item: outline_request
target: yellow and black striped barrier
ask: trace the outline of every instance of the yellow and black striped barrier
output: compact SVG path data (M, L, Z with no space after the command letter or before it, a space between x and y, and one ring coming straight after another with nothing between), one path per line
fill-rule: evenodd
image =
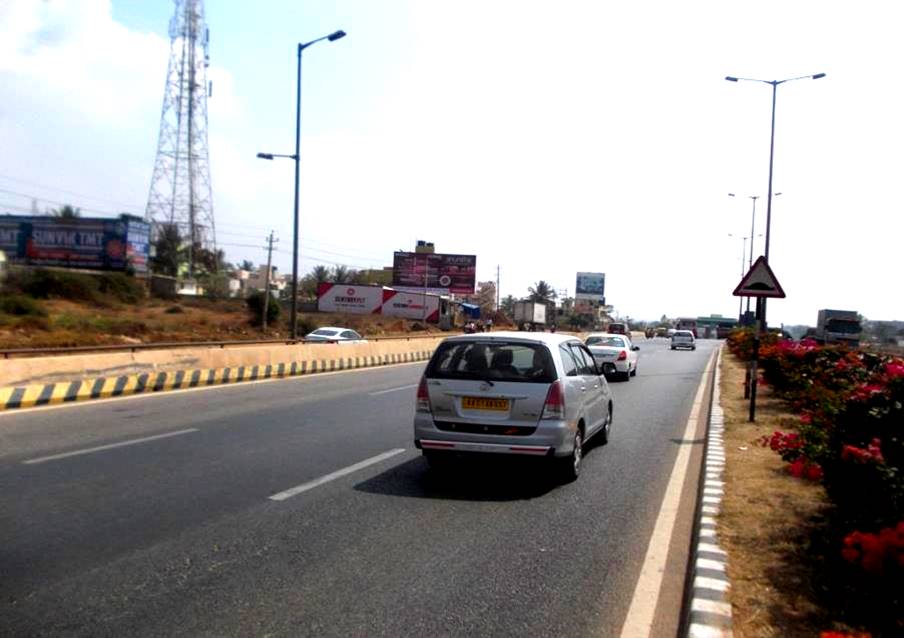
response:
M163 372L156 372L0 388L0 410L8 410L131 395L288 377L326 372L413 362L427 360L433 352L426 350L413 352L372 356L325 359L266 365L245 366L210 369L193 369Z

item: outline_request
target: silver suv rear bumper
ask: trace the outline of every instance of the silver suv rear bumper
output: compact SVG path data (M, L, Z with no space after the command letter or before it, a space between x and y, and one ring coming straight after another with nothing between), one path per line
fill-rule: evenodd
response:
M423 450L441 450L455 452L475 452L501 454L515 454L535 456L544 456L550 454L553 448L546 446L522 445L514 445L468 442L439 441L427 439L416 440L414 445Z

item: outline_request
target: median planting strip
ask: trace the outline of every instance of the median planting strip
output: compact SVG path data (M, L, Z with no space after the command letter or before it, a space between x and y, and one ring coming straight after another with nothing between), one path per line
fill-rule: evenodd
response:
M176 371L144 373L0 388L0 411L10 410L140 394L288 377L429 360L432 350L417 351L380 355L304 360L276 364L180 370Z

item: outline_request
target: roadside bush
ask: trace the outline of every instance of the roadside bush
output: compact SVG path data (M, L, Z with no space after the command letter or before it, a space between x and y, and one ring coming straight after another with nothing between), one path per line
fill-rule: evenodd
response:
M46 310L36 301L33 298L22 295L5 295L0 298L0 312L12 315L21 316L32 316L43 317L47 315Z
M123 273L107 273L89 274L47 269L22 269L10 274L8 285L11 289L38 299L58 298L78 302L84 302L105 306L110 299L126 303L135 303L145 298L145 289L140 281Z
M741 360L746 361L750 359L753 351L753 346L754 329L749 327L732 329L726 340L729 350ZM775 344L778 340L778 336L774 333L765 333L760 335L760 342L761 354L763 348Z
M801 421L796 433L777 432L761 440L788 461L791 474L821 480L832 503L836 538L832 539L844 560L875 578L863 586L888 609L900 610L904 603L900 595L888 594L886 584L904 580L904 537L901 533L904 518L904 359L896 357L835 346L820 346L812 342L782 341L766 348L762 351L763 377L776 393L801 412Z
M124 273L112 272L96 276L100 293L111 296L122 302L132 304L142 300L146 297L146 291L144 286L141 281Z
M253 325L258 326L262 325L263 311L264 307L265 295L265 291L254 291L246 300L246 304L251 316L250 320ZM267 308L267 321L268 325L272 325L279 317L281 310L278 300L271 296Z
M229 277L224 274L213 274L202 278L201 283L204 289L204 297L209 300L218 301L230 298Z
M85 274L43 269L36 269L27 271L21 271L15 274L15 284L21 292L40 299L56 298L95 303L101 302L100 287L96 278Z
M47 318L42 316L27 315L21 318L18 322L17 327L27 329L46 331L50 330L50 324Z
M299 315L296 322L297 332L301 337L319 328L319 323L307 316Z

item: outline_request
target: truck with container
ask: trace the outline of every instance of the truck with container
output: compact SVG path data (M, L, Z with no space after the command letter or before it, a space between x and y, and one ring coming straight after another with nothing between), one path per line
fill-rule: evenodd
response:
M822 344L833 345L845 345L858 348L862 331L862 327L859 315L856 311L823 309L818 311L817 327L809 330L806 336Z
M515 323L519 330L533 331L544 330L546 326L547 316L547 306L544 302L528 301L517 301L514 305L513 318Z

